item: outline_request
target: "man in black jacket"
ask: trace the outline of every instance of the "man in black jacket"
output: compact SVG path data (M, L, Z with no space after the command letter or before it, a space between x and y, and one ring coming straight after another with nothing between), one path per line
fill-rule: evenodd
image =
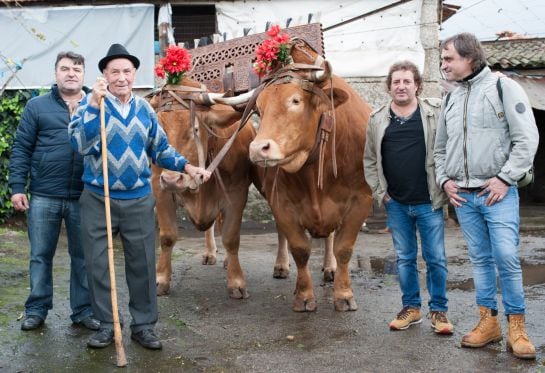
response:
M12 194L11 200L15 209L19 211L27 211L28 233L30 244L30 294L25 304L25 317L21 325L21 330L32 330L42 326L53 303L53 287L52 264L63 219L66 227L69 253L71 258L70 291L71 318L73 322L92 330L98 330L100 325L93 315L90 299L83 251L80 236L79 198L83 187L81 177L83 168L81 156L72 151L67 129L71 116L88 89L83 87L84 69L84 57L72 52L60 52L55 63L55 74L56 82L49 93L33 98L27 103L17 130L10 160L9 184ZM26 187L30 175L29 191L31 195L30 202L27 198Z

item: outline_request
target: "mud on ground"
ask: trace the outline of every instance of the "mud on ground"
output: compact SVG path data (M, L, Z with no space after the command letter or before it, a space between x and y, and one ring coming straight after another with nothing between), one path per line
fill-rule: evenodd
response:
M163 351L148 351L131 341L129 328L123 329L123 340L128 361L127 372L407 372L545 372L545 221L542 207L524 209L520 249L523 266L527 308L527 329L537 349L537 361L521 361L506 352L505 340L477 350L460 348L460 339L477 321L471 270L464 241L457 226L446 228L446 241L449 269L449 316L456 328L453 336L442 337L434 334L427 319L405 331L393 332L388 329L388 323L400 309L400 296L390 235L377 233L378 226L359 234L351 264L352 285L359 310L343 314L333 310L332 286L321 279L322 242L314 239L311 265L318 308L317 313L296 313L291 311L295 281L295 264L287 280L272 279L277 237L269 225L247 222L242 233L240 255L251 298L242 301L229 299L226 290L225 271L221 264L225 256L221 248L216 266L201 266L202 235L183 228L173 256L174 271L170 295L158 298L160 318L156 329L164 345ZM69 317L68 283L69 265L65 236L61 238L55 258L54 305L42 329L29 332L20 331L20 322L28 289L28 242L25 231L18 228L0 227L0 372L106 372L123 371L115 366L115 349L113 345L101 350L88 349L85 343L91 332L71 324ZM119 305L125 320L129 320L122 254L116 239L115 250ZM419 260L424 315L428 312L425 285L425 265ZM502 314L502 325L505 336L507 324Z

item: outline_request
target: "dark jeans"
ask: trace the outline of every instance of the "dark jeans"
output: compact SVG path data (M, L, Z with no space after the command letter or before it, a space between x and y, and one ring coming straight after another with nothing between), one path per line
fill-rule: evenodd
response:
M72 313L71 318L73 322L78 322L92 314L83 249L81 244L80 229L80 212L78 200L69 200L36 196L32 196L30 200L30 207L28 211L28 234L30 242L30 262L29 266L30 284L30 294L25 304L25 315L34 315L45 319L53 304L53 258L55 254L63 218L66 227L68 242L68 249L71 260L70 281L70 302Z

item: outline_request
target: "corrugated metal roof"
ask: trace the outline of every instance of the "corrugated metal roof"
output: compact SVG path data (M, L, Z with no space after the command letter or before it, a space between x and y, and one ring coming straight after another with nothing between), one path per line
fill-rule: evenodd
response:
M482 42L483 47L487 57L487 61L492 68L510 69L519 68L545 68L545 38L534 38L532 39L500 40L496 41Z

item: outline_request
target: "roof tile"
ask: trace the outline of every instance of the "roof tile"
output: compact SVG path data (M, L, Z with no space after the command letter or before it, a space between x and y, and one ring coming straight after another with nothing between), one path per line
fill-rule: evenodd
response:
M545 68L545 38L534 38L532 39L520 39L508 40L488 41L482 42L488 62L492 68L512 69L517 68Z

